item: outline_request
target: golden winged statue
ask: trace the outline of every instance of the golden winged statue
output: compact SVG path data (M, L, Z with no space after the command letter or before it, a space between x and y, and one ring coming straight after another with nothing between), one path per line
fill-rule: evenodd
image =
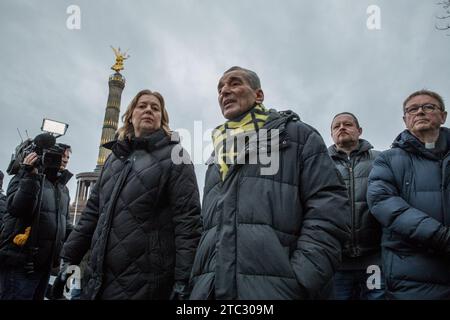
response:
M120 47L117 49L111 46L114 52L116 57L116 61L114 65L110 68L113 70L117 72L118 72L124 69L123 62L131 56L125 52L121 52Z

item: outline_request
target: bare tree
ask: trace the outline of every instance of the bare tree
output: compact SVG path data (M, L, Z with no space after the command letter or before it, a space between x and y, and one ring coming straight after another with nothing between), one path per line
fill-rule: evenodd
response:
M450 0L444 0L437 3L437 4L443 8L444 13L436 16L436 18L440 21L434 27L438 30L449 30L450 28ZM447 34L447 36L450 36L450 34Z

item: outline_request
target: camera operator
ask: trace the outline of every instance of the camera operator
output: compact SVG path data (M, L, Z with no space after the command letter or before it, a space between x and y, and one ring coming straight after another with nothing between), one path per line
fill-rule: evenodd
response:
M43 300L47 289L51 268L58 265L58 259L62 245L72 228L69 217L69 192L66 184L72 175L66 168L71 152L70 146L62 144L57 144L62 153L61 163L59 169L39 166L40 159L36 152L32 152L25 157L17 174L12 178L7 191L7 212L4 217L4 228L0 237L0 300ZM42 182L42 190L39 189Z
M6 197L4 193L3 192L2 185L3 187L3 181L4 175L2 171L0 169L0 233L1 233L3 226L3 216L5 215L6 211Z

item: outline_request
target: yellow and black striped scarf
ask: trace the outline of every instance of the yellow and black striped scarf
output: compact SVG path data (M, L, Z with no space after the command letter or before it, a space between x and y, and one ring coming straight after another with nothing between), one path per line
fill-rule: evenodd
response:
M224 181L229 169L230 165L234 163L238 155L241 150L237 150L237 144L236 142L240 135L248 134L250 132L257 132L262 127L263 127L268 117L268 111L263 104L256 104L250 111L236 119L228 121L214 129L212 133L212 137L216 158L216 162L218 165L222 180Z

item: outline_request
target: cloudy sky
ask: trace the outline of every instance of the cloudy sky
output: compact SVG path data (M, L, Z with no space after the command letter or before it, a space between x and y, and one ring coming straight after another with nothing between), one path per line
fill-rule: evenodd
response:
M74 173L89 171L95 168L108 91L108 79L114 59L110 45L129 50L131 56L125 63L123 74L127 81L122 97L122 113L136 92L145 88L161 92L166 100L172 129L183 128L189 130L196 144L205 147L209 144L201 134L223 122L217 101L217 81L226 68L237 65L255 70L260 76L265 94L265 106L281 109L291 109L298 113L303 121L319 130L327 145L331 144L329 132L330 121L335 113L349 110L357 115L364 130L363 136L379 150L388 149L395 136L403 129L401 104L409 93L422 88L434 89L449 101L450 32L435 30L436 16L443 13L436 1L414 0L226 0L178 0L124 1L0 0L1 75L0 96L1 118L0 170L5 171L14 148L20 140L17 128L33 137L39 133L42 118L47 117L69 123L68 133L60 141L72 145L73 153L69 168ZM80 29L68 29L67 20L72 21L66 9L71 5L77 5L81 11ZM374 16L366 11L371 4L380 8L380 30L368 30L367 23ZM199 185L203 189L205 166L198 164L196 168ZM202 130L194 131L194 121L201 121ZM73 198L76 184L74 178L69 185ZM203 156L191 149L191 155L199 161Z

